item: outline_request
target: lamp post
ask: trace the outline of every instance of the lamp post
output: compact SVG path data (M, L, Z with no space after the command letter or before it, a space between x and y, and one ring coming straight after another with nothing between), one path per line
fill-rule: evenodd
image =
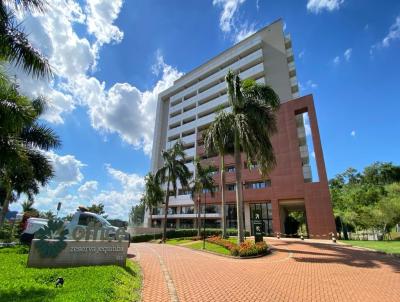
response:
M205 235L206 229L205 225L206 219L206 193L204 193L204 207L203 224L203 249L205 249L205 239L206 233Z

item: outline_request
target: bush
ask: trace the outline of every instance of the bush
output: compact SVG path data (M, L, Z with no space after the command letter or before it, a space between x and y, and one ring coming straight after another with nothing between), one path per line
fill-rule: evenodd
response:
M268 253L268 246L265 242L261 242L255 243L251 241L244 241L239 247L238 253L240 257L247 257L251 256L264 255Z
M215 244L219 245L229 250L232 256L249 257L251 256L264 255L268 253L268 246L265 242L261 242L255 243L251 241L246 241L239 246L226 239L222 239L221 237L213 236L214 237L207 238L206 241Z
M197 229L177 229L175 230L168 230L166 235L168 239L178 238L182 238L197 237ZM155 239L162 239L162 233L158 233L156 234L150 234L136 235L131 237L131 242L135 243L142 242L146 242ZM220 236L222 233L221 229L206 229L206 237L213 236ZM237 230L235 229L227 229L227 236L237 236ZM246 230L246 236L249 236L249 232ZM201 236L203 236L203 230L201 230Z

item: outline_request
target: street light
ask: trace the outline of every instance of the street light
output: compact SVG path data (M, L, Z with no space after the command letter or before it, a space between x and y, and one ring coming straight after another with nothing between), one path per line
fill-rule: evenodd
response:
M205 249L205 237L206 233L205 235L206 229L205 225L206 215L206 193L204 193L204 213L203 218L204 216L203 221L203 249Z

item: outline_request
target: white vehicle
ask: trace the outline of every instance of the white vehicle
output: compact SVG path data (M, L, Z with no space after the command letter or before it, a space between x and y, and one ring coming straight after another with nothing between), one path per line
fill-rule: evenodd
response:
M73 216L71 221L65 223L65 229L68 230L67 239L72 239L72 234L74 229L78 226L81 228L86 229L89 225L93 223L97 225L100 225L102 229L107 229L110 238L115 240L118 228L111 225L106 219L99 215L94 213L88 212L86 208L80 206ZM48 224L48 219L38 218L29 218L27 222L26 226L20 238L21 242L26 243L30 243L34 237L36 232L43 227ZM130 235L126 234L128 235L124 238L130 242ZM101 232L98 232L96 239L100 239Z

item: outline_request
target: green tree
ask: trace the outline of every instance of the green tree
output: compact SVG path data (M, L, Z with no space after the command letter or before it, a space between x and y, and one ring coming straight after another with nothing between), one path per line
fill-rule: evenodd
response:
M39 123L39 119L45 109L45 100L42 98L38 98L32 101L28 98L20 94L17 86L13 83L2 73L0 79L0 194L2 209L0 216L0 228L4 221L5 214L7 213L10 202L15 201L21 193L25 193L29 200L33 200L34 195L38 194L40 186L44 186L53 176L53 168L49 160L43 152L60 146L60 140L51 128Z
M133 226L142 225L144 221L145 209L145 204L142 202L137 205L133 206L132 206L130 214L130 222Z
M161 187L154 174L152 173L148 173L145 178L145 190L141 200L146 210L148 210L150 215L150 224L152 221L152 213L153 209L157 207L163 201L164 197L164 193Z
M171 149L162 151L162 156L164 163L162 167L157 171L156 176L157 182L166 184L165 203L165 209L163 225L163 234L162 241L166 242L167 217L169 205L169 201L170 191L175 197L177 194L178 179L182 187L187 188L189 180L191 176L190 172L185 164L185 156L184 149L182 144L179 140Z
M222 220L221 218L222 235L223 239L227 237L226 232L225 195L225 155L233 153L233 133L230 121L227 113L220 109L214 120L209 127L203 134L204 145L204 149L207 150L207 155L209 156L217 153L220 158L220 163L219 167L220 173L220 181L221 203L221 212Z
M53 220L57 217L56 216L50 209L49 211L43 212L41 212L39 216L41 217L39 218L44 218L49 220Z
M194 194L197 198L197 227L198 231L197 236L200 236L201 232L200 219L201 210L200 201L200 196L203 192L203 197L205 200L207 192L210 192L213 196L214 192L215 184L213 177L213 172L215 172L215 167L211 166L202 166L199 159L197 157L195 160L195 175L191 185L192 197ZM205 225L205 220L203 222Z
M11 62L17 66L21 66L26 72L38 77L41 76L51 76L51 68L46 58L34 47L30 43L27 35L21 27L21 23L18 23L16 19L16 14L23 12L30 12L34 11L41 12L45 12L47 5L47 1L41 0L2 0L0 3L0 60L3 60Z
M236 200L237 212L238 244L244 241L243 209L242 190L242 161L241 152L244 152L249 162L257 164L261 173L264 177L275 167L276 162L271 140L272 135L277 132L276 115L280 102L278 96L270 86L259 84L251 79L242 81L239 76L229 71L225 79L227 84L228 100L233 112L226 114L227 122L230 126L233 132L234 153L236 177Z
M32 212L33 210L37 210L33 208L34 201L32 200L25 200L25 201L21 203L22 208L23 212Z
M98 203L100 204L93 204L87 208L89 212L91 212L99 215L103 215L105 214L104 205L103 203Z
M376 224L377 227L382 230L383 234L387 233L398 223L400 223L400 183L393 183L385 186L385 188L387 193L384 197L380 199L376 205L374 213Z

